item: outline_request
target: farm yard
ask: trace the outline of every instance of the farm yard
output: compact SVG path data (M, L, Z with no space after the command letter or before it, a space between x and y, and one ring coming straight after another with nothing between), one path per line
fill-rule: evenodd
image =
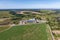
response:
M47 27L46 24L42 23L44 24L36 24L26 25L14 26L10 29L0 33L0 40L48 40L48 37L51 37L49 36L48 35L47 29L46 31ZM49 32L49 34L50 34L50 33Z

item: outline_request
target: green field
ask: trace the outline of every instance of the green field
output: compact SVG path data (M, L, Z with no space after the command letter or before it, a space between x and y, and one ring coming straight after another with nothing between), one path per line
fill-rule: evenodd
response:
M30 24L32 25L27 25L15 26L8 30L0 33L0 40L48 40L48 38L46 28L46 24Z

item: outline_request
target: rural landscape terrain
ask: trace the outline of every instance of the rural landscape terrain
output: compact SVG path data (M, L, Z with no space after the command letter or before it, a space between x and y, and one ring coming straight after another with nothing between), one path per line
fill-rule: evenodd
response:
M1 10L0 11L0 40L60 40L60 9L3 9Z

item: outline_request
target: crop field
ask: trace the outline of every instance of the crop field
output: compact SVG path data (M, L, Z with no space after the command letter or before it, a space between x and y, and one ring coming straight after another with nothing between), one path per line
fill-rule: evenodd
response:
M0 33L0 40L48 40L48 38L46 28L46 24L32 24L30 25L26 25L14 26L10 29L6 31Z

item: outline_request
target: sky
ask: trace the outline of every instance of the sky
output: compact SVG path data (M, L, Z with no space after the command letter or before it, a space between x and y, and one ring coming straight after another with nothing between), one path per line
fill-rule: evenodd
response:
M38 9L42 8L43 9L47 8L54 9L60 9L60 0L0 0L0 9Z

